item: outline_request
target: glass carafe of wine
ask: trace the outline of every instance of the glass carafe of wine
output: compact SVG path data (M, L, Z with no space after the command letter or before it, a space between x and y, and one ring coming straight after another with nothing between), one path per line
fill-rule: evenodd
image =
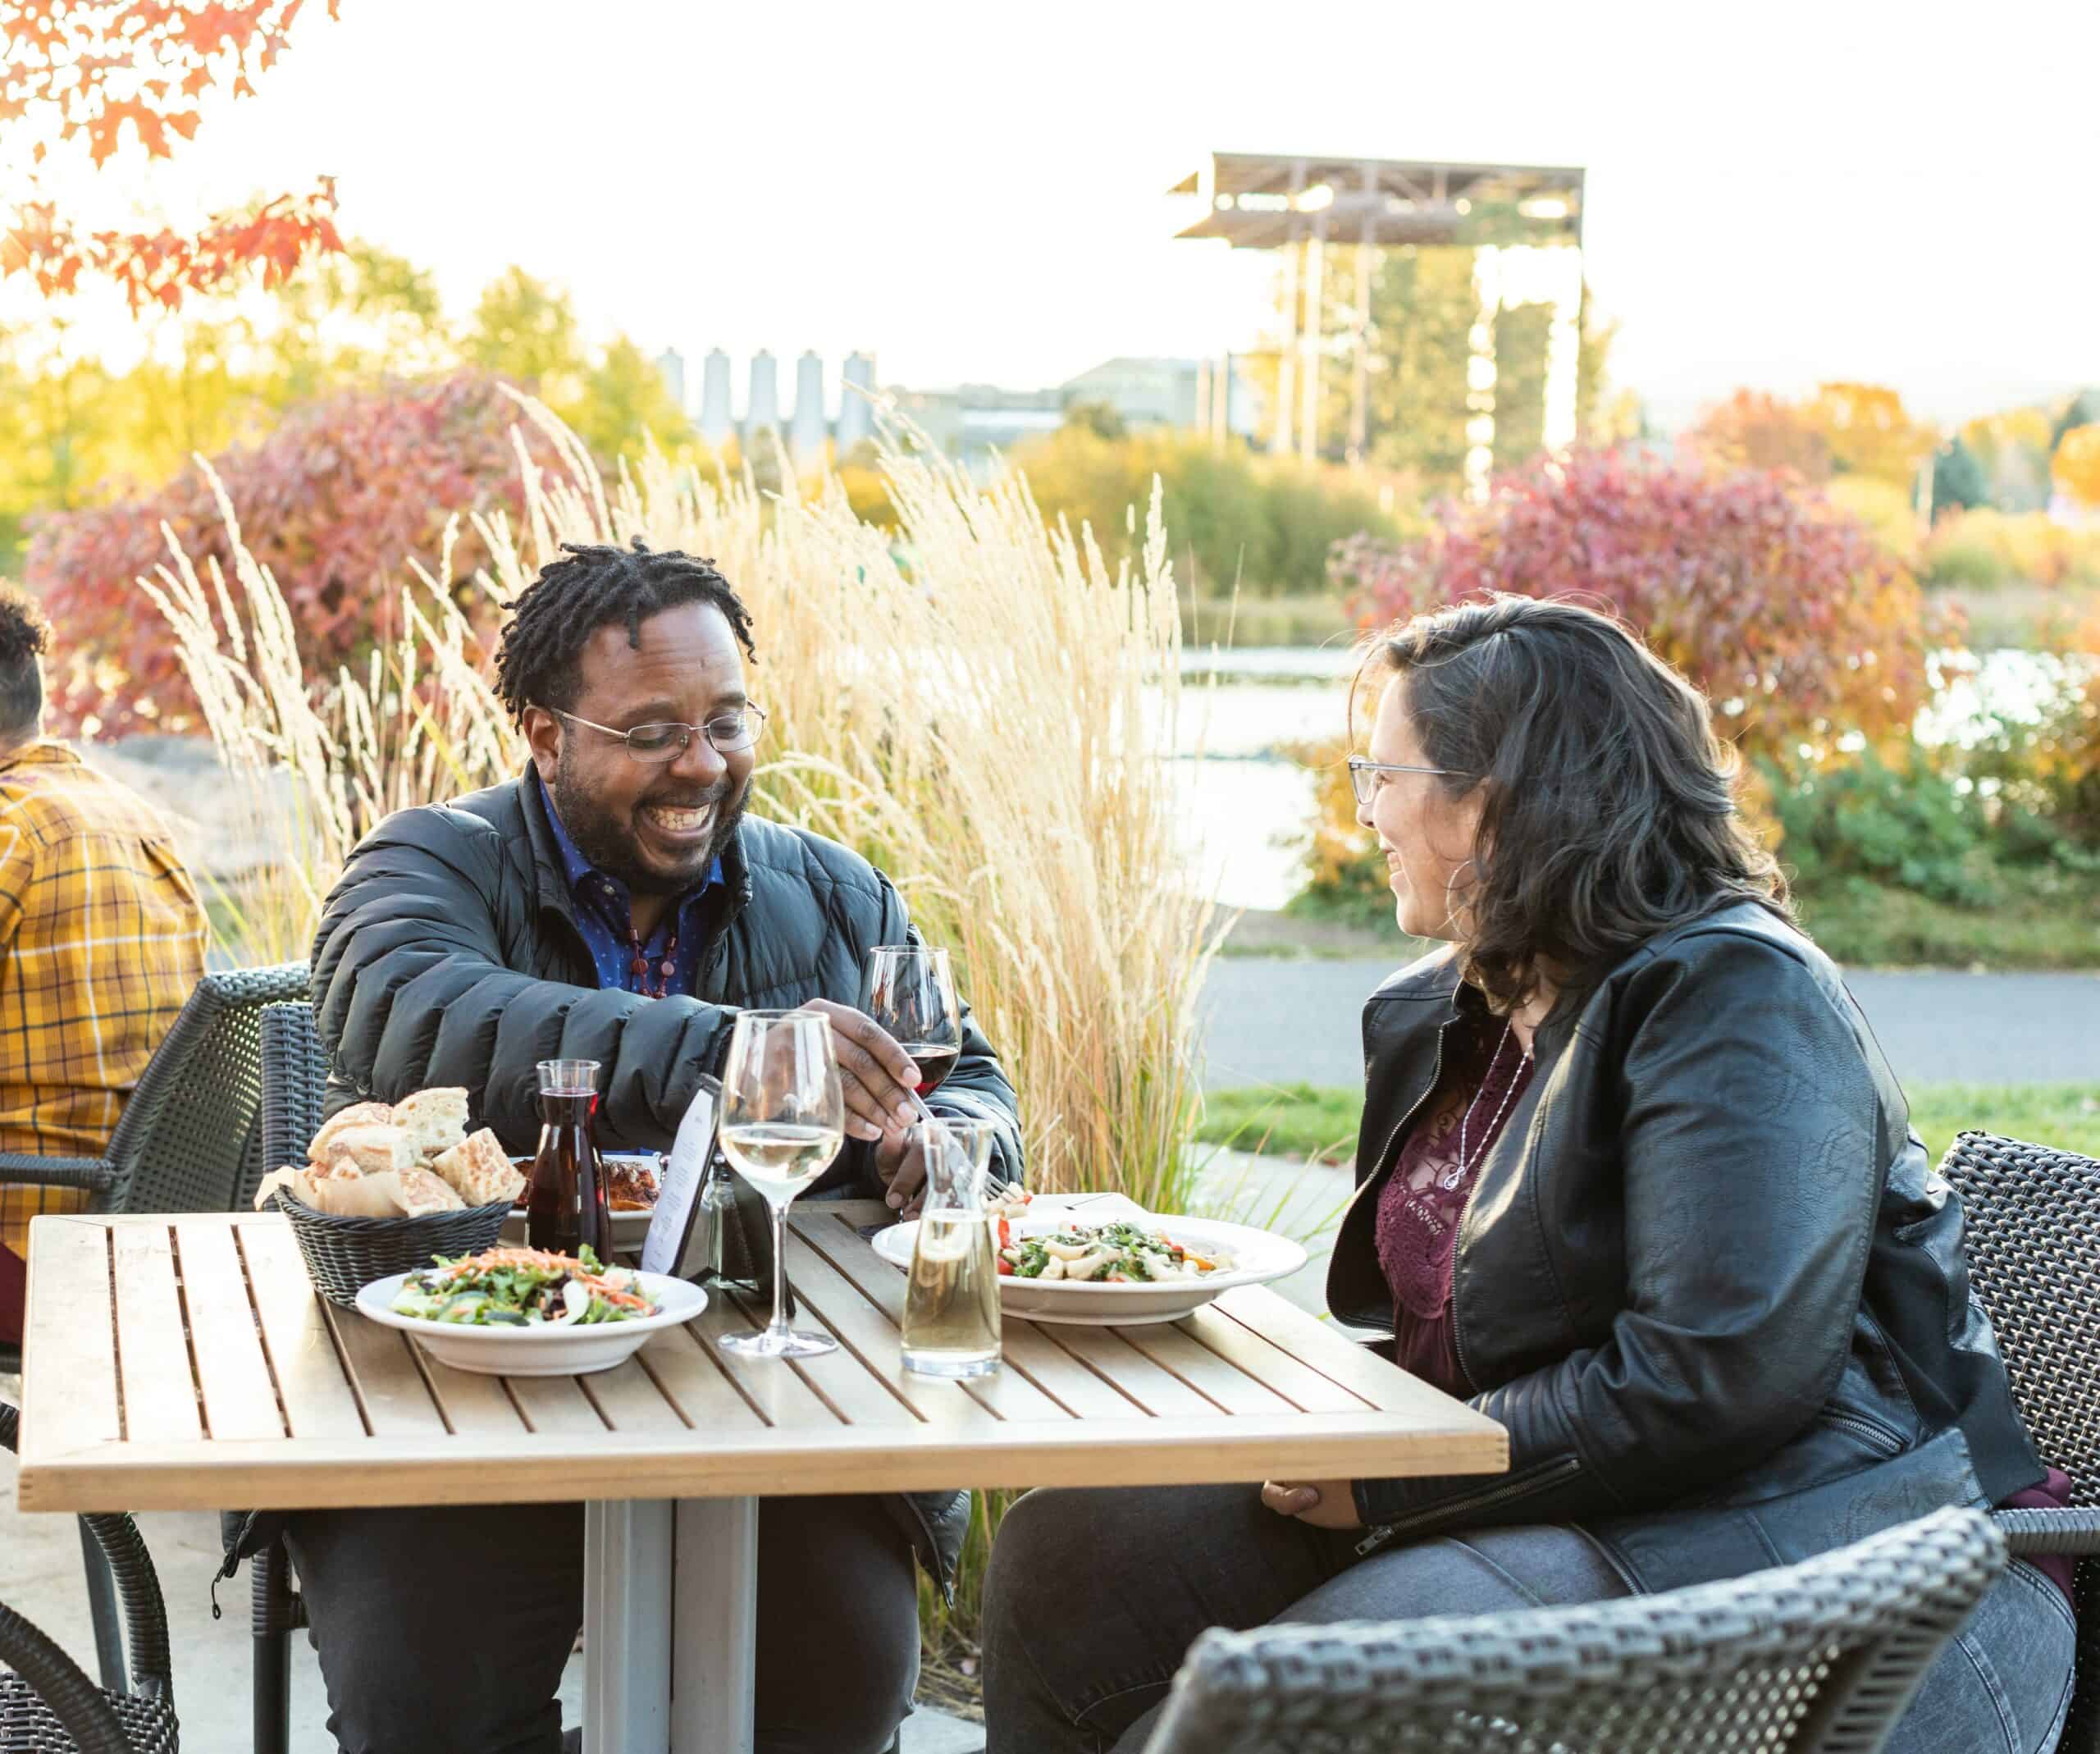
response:
M596 1144L593 1122L598 1100L599 1062L580 1060L555 1060L537 1062L538 1090L543 1127L527 1192L527 1236L529 1246L573 1256L588 1246L603 1265L611 1263L612 1231L604 1168Z
M902 1357L906 1369L920 1374L947 1377L979 1377L996 1373L1001 1361L1001 1310L993 1232L984 1199L989 1162L997 1131L992 1121L949 1117L911 1128L907 1140L924 1151L928 1189L916 1234L902 1319Z

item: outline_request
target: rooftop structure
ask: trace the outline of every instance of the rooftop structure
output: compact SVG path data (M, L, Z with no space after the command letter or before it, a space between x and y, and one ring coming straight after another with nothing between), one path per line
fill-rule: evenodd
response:
M1367 448L1369 401L1367 331L1373 249L1394 245L1453 245L1473 249L1480 319L1475 326L1467 432L1468 486L1484 492L1494 451L1494 317L1500 308L1523 303L1551 305L1545 444L1559 450L1574 439L1585 171L1578 167L1324 156L1218 153L1168 192L1194 199L1202 211L1177 235L1225 241L1230 248L1282 250L1287 333L1281 350L1271 450L1317 456L1321 372L1332 347L1320 323L1329 244L1353 247L1356 290L1349 350L1354 376L1347 458L1360 464Z
M1208 164L1174 185L1171 194L1200 196L1204 212L1178 236L1223 239L1235 248L1278 249L1317 234L1353 243L1432 244L1580 243L1585 172L1582 168L1408 160L1213 153Z

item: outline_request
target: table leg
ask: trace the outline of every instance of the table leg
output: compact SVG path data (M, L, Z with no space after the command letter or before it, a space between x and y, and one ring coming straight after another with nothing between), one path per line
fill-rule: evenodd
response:
M673 1505L669 1500L589 1502L586 1506L584 1617L583 1747L591 1754L669 1754L671 1747L670 1661L672 1653Z
M754 1737L753 1682L755 1664L758 1500L749 1498L678 1500L675 1507L675 1563L670 1692L671 1754L751 1754Z

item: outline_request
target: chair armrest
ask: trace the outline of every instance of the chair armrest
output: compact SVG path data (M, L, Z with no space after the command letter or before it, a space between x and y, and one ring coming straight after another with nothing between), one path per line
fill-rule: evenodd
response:
M56 1643L16 1612L0 1604L0 1661L13 1670L57 1720L80 1754L126 1754L131 1747L108 1700Z
M2100 1509L2034 1509L1999 1510L1993 1518L2006 1538L2009 1551L2015 1557L2037 1555L2079 1556L2100 1555Z
M0 1153L0 1185L25 1185L75 1189L98 1193L110 1186L114 1179L114 1169L106 1160L54 1157L30 1154Z

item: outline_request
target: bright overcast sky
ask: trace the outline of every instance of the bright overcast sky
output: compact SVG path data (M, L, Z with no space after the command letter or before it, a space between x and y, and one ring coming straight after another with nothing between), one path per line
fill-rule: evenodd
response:
M1984 7L1853 0L1738 5L1354 3L932 3L754 5L699 0L344 0L336 24L311 0L288 56L251 99L216 110L178 166L151 185L173 204L338 176L344 227L435 267L456 306L511 261L567 285L591 327L696 355L718 345L743 355L873 349L888 384L1051 384L1111 355L1211 353L1249 342L1263 317L1264 258L1171 239L1180 209L1163 190L1214 148L1586 166L1590 282L1621 328L1611 371L1670 423L1741 382L1790 392L1832 376L1888 382L1942 418L2100 380L2100 13L2093 0L2002 0Z

